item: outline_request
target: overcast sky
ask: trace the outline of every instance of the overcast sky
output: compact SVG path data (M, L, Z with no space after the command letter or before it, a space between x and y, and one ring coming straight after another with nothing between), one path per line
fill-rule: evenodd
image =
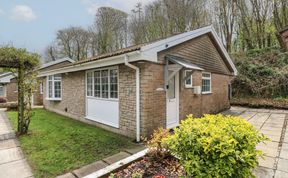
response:
M0 0L0 45L6 44L13 45L16 47L26 48L30 51L33 52L43 53L44 48L55 39L55 34L58 29L71 26L81 26L85 28L92 24L96 10L102 6L108 6L120 9L129 13L133 8L137 2L142 2L143 5L154 0Z

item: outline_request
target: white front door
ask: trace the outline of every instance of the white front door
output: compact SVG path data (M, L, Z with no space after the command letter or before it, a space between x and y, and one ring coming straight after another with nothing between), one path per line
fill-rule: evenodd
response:
M168 84L168 88L166 94L167 102L166 116L167 120L166 123L166 127L169 129L175 127L179 125L179 72L177 72L176 75L169 80ZM169 70L169 75L173 73L174 72Z

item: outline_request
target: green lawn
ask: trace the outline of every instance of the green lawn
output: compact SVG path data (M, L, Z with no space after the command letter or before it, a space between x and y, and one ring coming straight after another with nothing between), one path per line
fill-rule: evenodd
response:
M29 162L34 172L34 177L54 177L56 176L101 159L108 156L116 153L126 148L130 148L134 145L131 139L88 125L42 109L34 109L35 114L31 121L29 135L23 136L20 137L21 146L26 155ZM9 117L13 123L15 129L16 128L17 114L16 112L8 112Z

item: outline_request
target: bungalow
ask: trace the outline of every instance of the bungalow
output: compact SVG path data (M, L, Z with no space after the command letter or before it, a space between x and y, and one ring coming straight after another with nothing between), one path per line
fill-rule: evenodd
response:
M44 108L87 123L93 124L108 130L134 138L139 141L142 136L148 136L159 127L172 128L178 126L181 120L189 114L200 116L205 113L217 113L230 107L229 99L230 81L238 72L213 28L209 26L192 31L176 35L154 42L137 45L106 54L68 64L62 67L41 71L39 75L44 81Z
M11 72L8 72L0 74L0 97L6 99L7 102L17 102L18 98L18 91L17 82L15 76L15 74ZM75 61L68 58L63 58L56 61L53 61L45 64L41 66L38 70L41 72L48 70L49 70L63 66ZM36 106L40 106L43 105L43 82L40 80L35 92L33 93L32 98L32 105Z

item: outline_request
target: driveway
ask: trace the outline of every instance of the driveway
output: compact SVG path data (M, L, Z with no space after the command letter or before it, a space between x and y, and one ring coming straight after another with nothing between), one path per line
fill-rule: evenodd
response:
M18 141L15 137L15 135L9 122L5 112L2 110L0 110L0 178L26 178L31 177L33 176L30 168L25 159L21 149Z
M272 140L265 143L261 143L256 147L261 150L265 153L264 160L262 158L259 162L259 167L255 170L256 178L288 178L288 124L287 126L288 118L288 110L280 110L258 109L252 109L241 107L231 107L231 109L222 113L225 114L237 115L241 117L251 123L257 129Z

